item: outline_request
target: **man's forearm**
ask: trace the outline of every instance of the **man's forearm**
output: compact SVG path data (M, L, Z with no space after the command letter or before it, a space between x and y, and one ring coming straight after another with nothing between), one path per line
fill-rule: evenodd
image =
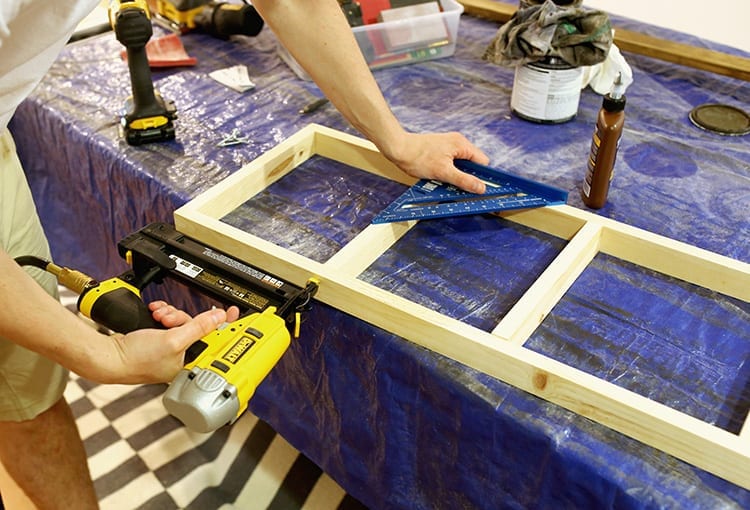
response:
M389 108L358 47L352 32L338 3L331 0L255 0L253 4L292 55L315 81L323 92L355 128L372 141L385 153L396 151L404 133L403 129Z
M96 342L106 341L105 337L87 325L48 294L5 252L0 249L0 272L3 276L0 280L0 335L26 348L37 352L70 369L74 369L86 377L93 368L91 347ZM106 355L102 348L98 355Z
M480 164L488 164L489 158L458 132L416 134L405 131L390 109L359 48L339 4L333 0L254 0L253 4L292 55L315 81L327 97L355 128L374 143L385 156L411 177L436 179L475 193L484 193L485 185L481 180L457 169L453 163L454 159L469 159Z

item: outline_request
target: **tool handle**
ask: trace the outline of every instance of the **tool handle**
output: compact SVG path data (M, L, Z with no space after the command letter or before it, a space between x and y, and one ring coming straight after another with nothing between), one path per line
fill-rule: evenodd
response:
M134 108L142 116L159 114L161 110L154 90L151 71L146 49L146 45L153 34L151 22L145 13L138 9L130 8L124 10L117 15L114 29L118 41L125 46L130 77Z
M153 319L150 311L139 295L124 285L103 291L97 287L80 296L79 307L82 313L97 323L113 331L125 334L138 329L151 328L163 329L164 325ZM87 306L83 306L84 301L91 303ZM93 292L97 294L92 296L88 295Z
M137 47L127 47L126 49L131 85L134 109L144 115L156 115L163 112L159 104L153 84L152 77L145 46L139 46Z

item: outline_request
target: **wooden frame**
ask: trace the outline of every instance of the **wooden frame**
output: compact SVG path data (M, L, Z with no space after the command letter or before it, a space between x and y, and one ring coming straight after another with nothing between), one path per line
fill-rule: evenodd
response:
M491 332L483 331L359 280L358 276L417 222L370 225L325 263L317 262L222 222L221 218L315 154L407 184L412 183L368 141L318 125L308 126L174 212L176 228L185 234L302 286L313 275L322 281L316 298L338 309L593 420L750 490L750 420L746 419L739 434L729 432L526 348L522 345L599 251L635 264L742 300L750 302L750 265L565 205L503 213L504 218L568 240L563 250Z

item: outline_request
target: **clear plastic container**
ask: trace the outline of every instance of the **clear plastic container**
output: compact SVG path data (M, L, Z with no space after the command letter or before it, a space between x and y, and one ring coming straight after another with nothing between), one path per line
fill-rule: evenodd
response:
M454 0L439 0L442 12L354 27L352 29L358 44L370 68L375 69L419 62L451 56L455 51L460 16L463 12L463 6ZM277 51L284 62L302 79L311 80L307 74L283 46L279 42Z

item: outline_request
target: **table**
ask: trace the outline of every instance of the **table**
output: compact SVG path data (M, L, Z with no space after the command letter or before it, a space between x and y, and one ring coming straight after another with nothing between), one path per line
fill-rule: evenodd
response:
M350 493L372 508L705 508L750 506L749 492L594 423L320 304L312 309L301 340L294 344L251 401L250 409L325 470ZM177 141L131 148L117 136L117 117L130 88L126 69L118 55L121 47L109 36L70 45L34 94L19 109L11 124L57 262L105 279L126 269L116 250L117 240L151 221L170 221L173 210L312 121L353 133L332 106L303 117L297 111L320 96L315 85L297 78L278 57L274 36L267 29L258 37L223 42L195 33L182 37L188 53L199 60L196 67L154 72L155 83L163 95L177 104ZM533 347L733 430L750 409L750 306L642 275L633 284L631 269L603 259L531 338ZM627 54L636 79L627 93L626 124L608 203L599 214L745 261L750 261L750 145L747 137L724 137L696 129L686 117L691 108L711 101L746 107L750 102L748 83ZM493 23L463 16L456 54L451 58L377 71L375 75L396 114L413 131L461 130L490 156L493 165L570 191L569 205L583 207L578 194L601 96L584 89L576 119L561 125L532 124L514 117L508 107L514 72L481 61L480 57L498 27ZM477 325L491 321L560 246L543 236L509 227L490 216L425 223L367 271L369 280L411 294ZM361 226L390 192L345 169L313 169L297 190L283 182L259 204L268 206L260 223L296 229L277 228L278 242L313 251ZM577 322L613 292L625 296L640 316L636 322L605 312L595 327L638 329L636 337L583 336ZM208 71L244 62L258 88L241 96L208 78ZM194 312L206 303L178 286L147 289ZM249 144L228 149L215 145L235 128L252 139ZM653 327L665 322L690 335L683 346ZM653 29L654 33L730 51L683 35ZM644 28L635 22L618 20L625 28ZM654 298L664 307L638 304ZM320 218L334 219L321 228Z

